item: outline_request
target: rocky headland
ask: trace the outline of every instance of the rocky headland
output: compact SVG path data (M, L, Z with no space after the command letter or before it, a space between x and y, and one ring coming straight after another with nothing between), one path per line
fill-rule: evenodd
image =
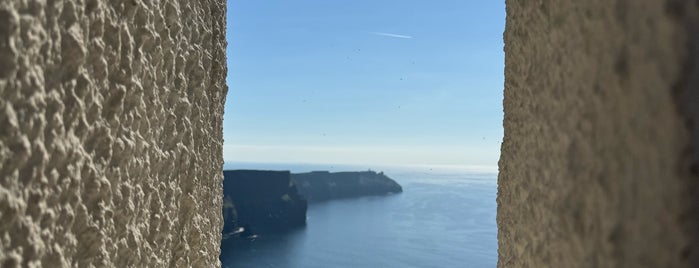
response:
M306 218L307 202L317 202L335 199L340 199L365 196L376 196L402 192L402 187L382 172L367 171L355 172L341 172L333 173L325 171L318 171L307 173L292 174L288 171L236 170L224 171L223 194L223 214L224 222L223 235L224 239L231 237L249 237L259 233L282 231L306 225Z
M333 173L326 171L313 171L315 172L291 174L291 178L296 182L297 188L300 194L304 196L310 202L316 202L336 199L340 199L365 196L372 196L383 195L403 192L402 187L395 181L387 176L382 172L369 171L353 172L339 172Z

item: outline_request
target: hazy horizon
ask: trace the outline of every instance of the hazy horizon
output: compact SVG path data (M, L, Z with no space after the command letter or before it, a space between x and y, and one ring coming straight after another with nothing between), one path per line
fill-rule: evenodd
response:
M363 171L368 170L390 172L432 173L451 174L457 174L461 175L466 174L475 175L496 176L498 172L497 167L485 166L461 165L397 165L370 163L365 164L359 163L355 164L337 163L320 163L298 162L261 162L239 161L226 161L224 164L224 170L237 170L241 169L264 170L288 170L292 172L302 172L321 171L340 172Z

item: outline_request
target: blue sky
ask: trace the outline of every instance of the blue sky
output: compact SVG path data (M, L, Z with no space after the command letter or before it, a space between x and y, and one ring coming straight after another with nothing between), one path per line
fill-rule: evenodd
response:
M224 118L224 157L225 161L404 165L446 165L496 167L502 138L502 99L504 60L502 35L505 21L504 1L443 0L436 1L414 0L228 0L228 80L229 89Z

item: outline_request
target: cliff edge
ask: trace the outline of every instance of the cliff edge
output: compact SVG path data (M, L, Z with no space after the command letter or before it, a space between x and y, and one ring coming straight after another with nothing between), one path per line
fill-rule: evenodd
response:
M291 177L295 181L300 193L307 198L309 202L316 202L334 199L350 198L354 197L378 195L384 195L394 193L399 193L403 191L401 186L382 172L367 171L357 172L341 172L333 173L325 171L316 171L314 172L292 174Z
M247 234L284 230L305 225L306 219L307 201L298 192L293 182L289 171L234 170L233 170L224 172L224 214L226 218L224 225L224 235L229 235L242 226Z

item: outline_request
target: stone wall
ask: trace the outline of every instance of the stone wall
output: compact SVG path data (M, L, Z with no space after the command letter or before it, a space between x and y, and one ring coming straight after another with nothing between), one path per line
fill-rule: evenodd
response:
M226 92L225 77L225 0L188 1L120 0L0 0L0 267L38 266L197 267L217 267L221 235L222 153L222 115Z
M699 42L696 1L626 0L557 0L525 1L507 0L507 25L505 35L506 64L504 137L500 166L498 205L499 267L696 267L697 215L697 162L698 122L699 78L697 65Z

